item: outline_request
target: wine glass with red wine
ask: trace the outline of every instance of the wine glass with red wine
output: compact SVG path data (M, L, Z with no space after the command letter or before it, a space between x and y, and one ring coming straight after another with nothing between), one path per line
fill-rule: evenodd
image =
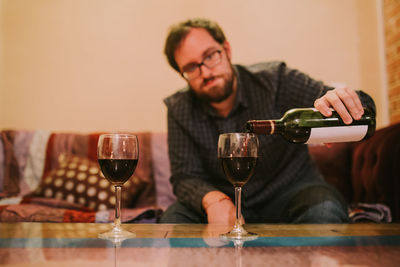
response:
M242 225L241 202L241 196L242 186L250 179L254 172L258 156L258 139L256 135L251 133L226 133L219 136L218 145L218 157L222 165L223 170L226 177L233 185L235 189L235 198L236 220L233 229L229 232L221 235L222 238L235 241L236 240L241 240L243 241L257 239L257 234L246 231Z
M99 136L97 155L100 168L105 177L115 188L115 197L116 201L115 206L115 216L113 229L107 232L99 234L99 237L111 240L114 242L121 242L125 239L135 237L135 233L125 230L121 228L121 193L123 184L132 176L137 166L139 155L139 145L137 136L129 134L104 134Z

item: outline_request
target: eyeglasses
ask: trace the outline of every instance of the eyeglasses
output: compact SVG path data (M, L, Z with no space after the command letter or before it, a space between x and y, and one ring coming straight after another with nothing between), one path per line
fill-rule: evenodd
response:
M206 56L201 63L197 64L190 64L183 69L182 75L185 79L190 80L198 77L201 73L201 66L203 65L210 69L214 67L221 62L221 50L216 50Z

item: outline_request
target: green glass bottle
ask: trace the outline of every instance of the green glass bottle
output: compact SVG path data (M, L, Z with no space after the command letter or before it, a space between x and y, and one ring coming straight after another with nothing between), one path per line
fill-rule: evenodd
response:
M351 124L345 124L336 111L332 110L332 116L326 117L320 113L316 108L296 108L287 111L281 119L277 120L251 120L246 123L246 128L247 132L251 132L257 134L264 134L269 135L278 134L282 136L288 141L294 143L319 143L350 142L363 140L372 136L375 131L376 125L375 117L372 111L368 108L364 108L364 114L360 120L353 120Z

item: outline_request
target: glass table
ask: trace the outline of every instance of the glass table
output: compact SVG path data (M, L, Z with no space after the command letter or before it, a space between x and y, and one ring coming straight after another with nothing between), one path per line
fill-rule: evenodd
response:
M109 224L69 223L0 223L0 266L97 266L247 266L398 266L400 262L400 224L343 224L339 225L325 224L292 225L274 224L249 224L245 226L247 230L258 233L260 237L255 240L236 244L219 239L219 234L226 232L226 227L220 225L186 224L173 225L167 224L123 224L124 229L136 232L136 238L128 239L116 244L110 241L97 238L97 234L110 228Z

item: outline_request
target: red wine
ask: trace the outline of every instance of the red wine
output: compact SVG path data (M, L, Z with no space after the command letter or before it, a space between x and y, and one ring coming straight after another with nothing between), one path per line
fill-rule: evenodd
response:
M127 181L133 174L136 168L139 159L98 159L99 164L102 171L104 175L108 181L115 185L121 185Z
M236 187L242 187L250 178L253 175L257 160L257 157L227 157L225 158L221 158L222 165L225 175L230 182Z

